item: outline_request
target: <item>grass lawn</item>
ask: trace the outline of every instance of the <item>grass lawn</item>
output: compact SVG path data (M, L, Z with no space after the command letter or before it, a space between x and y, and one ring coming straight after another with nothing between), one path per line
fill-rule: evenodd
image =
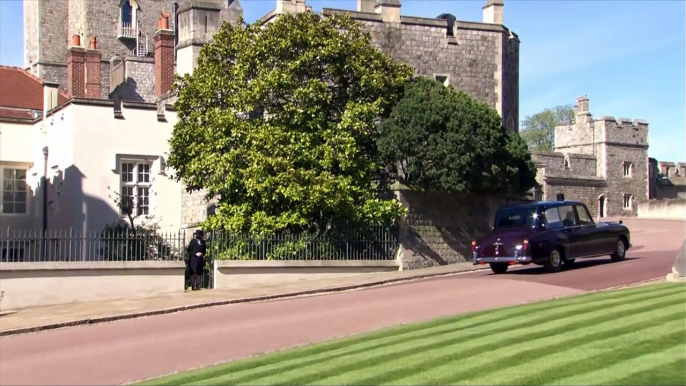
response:
M553 384L582 385L686 385L686 287L682 284L666 283L598 293L456 316L421 323L400 326L384 330L292 349L147 381L140 384L159 385L303 385L307 384L326 385L530 385Z

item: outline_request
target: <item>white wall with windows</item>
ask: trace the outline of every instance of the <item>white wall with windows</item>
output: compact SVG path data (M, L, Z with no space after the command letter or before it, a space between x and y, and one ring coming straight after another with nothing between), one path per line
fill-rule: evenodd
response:
M31 187L31 170L35 156L35 145L37 138L38 128L28 124L0 123L0 232L6 232L8 228L17 229L33 229L37 223L36 202L35 190Z
M181 228L182 184L171 179L171 171L165 166L165 159L169 151L169 142L175 121L175 114L166 113L168 122L158 122L156 110L122 107L123 120L115 118L111 106L77 104L67 106L64 111L71 110L71 125L73 132L73 162L69 166L59 165L64 174L61 196L69 195L73 200L68 206L64 197L59 197L66 205L60 205L61 212L67 206L71 208L68 213L61 214L75 227L91 230L99 230L120 218L134 217L137 223L152 222L159 224L163 231L177 231Z

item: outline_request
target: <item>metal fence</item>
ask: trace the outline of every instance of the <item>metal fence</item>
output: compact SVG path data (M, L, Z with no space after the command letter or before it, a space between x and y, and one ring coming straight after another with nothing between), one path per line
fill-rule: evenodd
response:
M64 231L56 230L47 231L13 230L0 233L0 262L55 262L88 261L172 261L183 260L188 240L183 232L174 232L168 233L139 231L86 231L68 230Z
M102 231L51 230L47 232L9 229L0 234L0 262L141 261L178 261L187 258L186 249L190 240L183 231L168 233L139 230L135 234L132 230ZM331 227L313 232L293 233L281 233L260 237L211 231L207 237L209 259L236 260L394 260L398 246L398 225L392 226L347 226Z
M292 233L285 232L259 237L243 234L213 233L210 240L213 258L223 260L394 260L399 246L399 230L397 225L391 226L348 226L330 227L312 232Z

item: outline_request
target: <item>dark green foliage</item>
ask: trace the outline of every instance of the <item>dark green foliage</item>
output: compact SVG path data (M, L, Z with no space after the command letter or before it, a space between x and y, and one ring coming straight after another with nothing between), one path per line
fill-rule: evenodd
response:
M495 194L524 192L535 186L536 170L525 142L516 134L511 134L503 127L499 114L487 105L461 92L424 77L418 77L407 83L404 96L394 108L389 118L381 124L381 137L378 143L380 153L394 175L405 184L419 188L459 193L484 193Z
M275 21L263 27L256 24L235 26L225 23L210 44L201 48L195 72L178 80L175 88L180 93L176 105L179 120L174 129L168 163L176 172L175 179L184 181L190 191L205 190L207 197L218 197L217 213L209 218L205 228L256 234L303 230L333 221L364 223L391 222L405 212L398 201L379 197L384 168L379 161L376 145L378 119L387 115L400 96L403 84L412 74L412 68L396 63L372 45L369 35L347 16L322 18L310 12L295 15L282 15Z

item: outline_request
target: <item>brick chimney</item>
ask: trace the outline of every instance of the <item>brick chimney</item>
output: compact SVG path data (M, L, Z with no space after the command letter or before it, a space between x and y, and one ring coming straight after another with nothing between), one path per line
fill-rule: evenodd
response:
M86 50L81 47L80 39L80 35L73 35L71 41L67 54L67 83L68 93L70 97L81 98L85 97L85 81Z
M174 32L169 29L169 13L162 13L158 21L158 29L154 36L154 56L155 60L154 64L155 96L160 96L171 90L174 79L175 41Z
M102 52L97 49L97 38L93 35L90 40L90 44L89 48L86 52L85 58L86 60L86 71L85 76L86 80L85 91L86 98L91 98L98 99L102 98L101 69Z

